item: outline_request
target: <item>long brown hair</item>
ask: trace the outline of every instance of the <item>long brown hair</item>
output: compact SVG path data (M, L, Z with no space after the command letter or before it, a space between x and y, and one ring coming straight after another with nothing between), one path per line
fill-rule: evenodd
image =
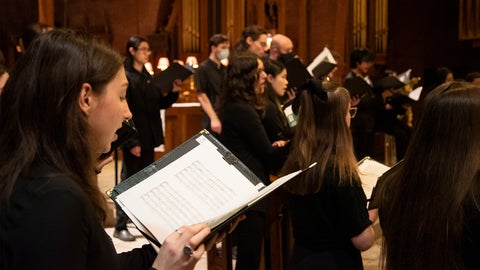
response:
M7 210L13 186L19 177L27 175L34 161L41 160L54 167L75 181L83 190L91 200L100 218L104 217L105 200L99 191L94 170L98 157L93 148L86 117L77 104L82 84L88 83L92 86L92 90L100 95L106 86L123 66L123 58L109 46L87 33L58 29L44 34L37 38L20 58L11 74L9 82L0 97L0 197L2 210Z
M316 166L285 185L286 189L291 193L303 195L318 192L322 186L324 173L327 167L333 167L334 174L338 177L340 185L350 185L354 183L359 183L356 160L354 156L352 139L350 130L345 120L350 101L349 91L330 82L323 83L318 80L313 80L307 85L307 89L300 94L298 120L289 155L282 170L283 174L306 168L314 162L318 162Z
M465 82L453 82L440 85L426 96L414 128L413 135L401 168L386 181L379 193L379 214L384 236L383 254L386 256L385 269L464 269L461 253L461 243L465 211L480 211L475 200L479 193L480 145L480 87Z
M264 104L263 95L257 93L259 87L261 87L258 80L260 75L257 71L259 57L252 53L246 52L234 56L231 58L230 63L227 68L227 78L224 90L220 98L220 107L219 105L220 114L222 114L223 109L227 103L240 100L245 101L254 107L257 112L263 117L265 108Z

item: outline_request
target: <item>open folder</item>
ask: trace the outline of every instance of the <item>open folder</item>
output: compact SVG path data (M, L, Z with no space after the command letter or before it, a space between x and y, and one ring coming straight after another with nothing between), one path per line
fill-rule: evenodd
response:
M373 190L377 184L378 178L384 174L384 173L390 169L390 167L383 164L367 156L358 162L359 176L362 183L362 187L367 198L370 201Z
M129 178L123 181L112 190L111 196L148 240L157 245L161 244L169 234L184 225L189 225L199 223L206 223L211 229L212 233L215 233L257 202L300 173L301 171L294 172L278 179L267 186L211 134L207 131L203 130L153 163Z

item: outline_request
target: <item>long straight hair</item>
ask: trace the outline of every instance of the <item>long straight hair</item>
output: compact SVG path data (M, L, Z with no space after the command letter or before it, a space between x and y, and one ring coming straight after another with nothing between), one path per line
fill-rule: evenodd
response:
M307 167L314 162L318 162L316 166L302 174L294 180L286 184L285 189L294 194L304 195L318 192L322 186L324 173L328 167L332 167L334 174L339 180L339 185L351 185L360 183L357 170L357 165L353 150L352 136L346 121L346 116L350 101L349 91L330 82L325 82L323 87L320 80L310 83L307 89L301 93L297 124L293 138L290 152L282 170L283 175ZM326 91L327 101L320 97L322 91Z
M379 193L379 214L384 237L383 253L386 257L385 269L464 269L461 253L461 243L465 210L480 211L474 197L479 195L480 145L480 88L469 83L454 82L440 85L426 96L414 128L413 135L401 168L386 181Z
M94 171L98 158L92 146L95 138L91 137L86 117L78 103L81 88L84 83L89 83L96 94L101 95L107 85L122 67L123 58L109 46L87 33L57 29L42 35L33 41L26 53L20 57L3 92L0 96L0 206L2 210L8 210L12 189L19 177L27 176L32 165L36 161L41 160L54 167L77 183L91 200L100 218L104 218L105 201L98 188Z

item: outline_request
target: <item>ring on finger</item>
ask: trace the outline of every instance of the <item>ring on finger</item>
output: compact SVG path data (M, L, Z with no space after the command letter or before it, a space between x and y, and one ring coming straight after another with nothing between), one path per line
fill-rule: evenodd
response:
M194 252L194 251L190 245L186 244L183 248L183 253L186 255L190 257L193 256Z

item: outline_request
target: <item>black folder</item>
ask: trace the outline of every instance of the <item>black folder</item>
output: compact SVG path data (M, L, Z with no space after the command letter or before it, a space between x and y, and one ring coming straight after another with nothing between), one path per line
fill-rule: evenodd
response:
M305 66L299 58L294 58L285 64L285 67L287 71L288 88L295 88L298 90L302 89L309 80L313 78L311 74L310 74Z
M194 73L194 70L190 66L182 65L176 62L174 62L165 70L155 75L152 80L153 85L162 91L166 93L170 92L173 88L173 82L177 79L184 80Z
M180 226L198 223L207 223L211 229L211 234L207 237L206 241L225 226L229 224L237 217L282 184L299 174L300 170L277 180L266 187L259 178L211 134L207 131L203 130L153 163L114 187L109 196L117 203L147 239L159 246L168 235ZM217 206L218 210L203 211L200 209L213 209Z

